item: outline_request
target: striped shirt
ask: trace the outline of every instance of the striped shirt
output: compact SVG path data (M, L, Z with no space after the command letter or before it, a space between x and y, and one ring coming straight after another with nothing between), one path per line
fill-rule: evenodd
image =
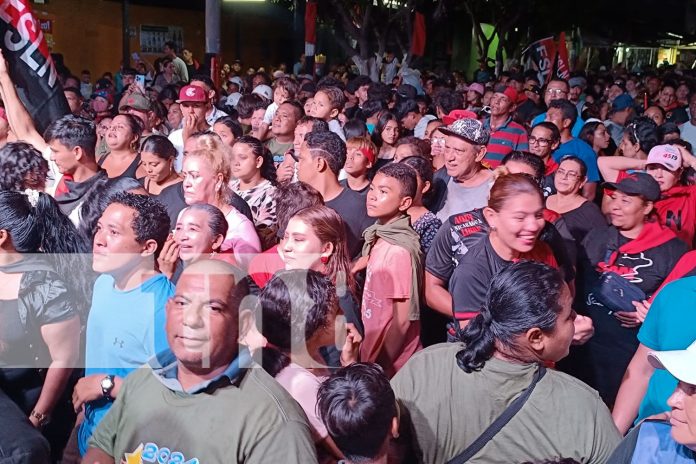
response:
M491 168L495 168L500 165L503 158L512 151L528 151L528 140L527 133L524 127L513 121L511 116L496 130L491 132L486 154L483 163ZM484 121L484 127L490 130L490 117Z

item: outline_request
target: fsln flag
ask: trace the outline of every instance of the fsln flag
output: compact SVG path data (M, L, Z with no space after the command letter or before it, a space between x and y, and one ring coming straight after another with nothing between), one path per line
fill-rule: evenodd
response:
M545 85L550 79L553 73L555 61L556 61L556 47L553 37L547 37L531 44L523 51L523 55L527 56L531 61L534 67L537 71L538 78L541 85Z
M556 76L566 80L570 78L570 69L569 65L568 52L566 42L565 32L561 32L559 37L557 51Z
M0 0L0 46L7 61L10 74L20 96L33 120L38 131L42 133L52 122L70 112L45 39L39 24L34 16L27 0Z

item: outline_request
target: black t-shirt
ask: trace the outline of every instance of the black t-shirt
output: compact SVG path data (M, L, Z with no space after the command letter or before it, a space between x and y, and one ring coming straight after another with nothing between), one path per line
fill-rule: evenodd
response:
M487 235L489 227L483 215L483 209L478 209L450 216L439 229L426 256L425 270L444 282L448 282L454 270L471 248L478 240L480 235ZM546 222L539 239L549 245L562 272L567 283L575 278L572 260L567 251L565 242L552 223Z
M369 183L362 189L358 190L354 190L349 187L347 179L344 179L339 182L341 186L345 188L353 191L360 194L363 198L365 198L369 189Z
M454 317L459 320L471 319L481 308L485 301L486 295L492 278L510 262L501 258L493 249L487 234L479 234L474 242L470 244L468 251L463 257L455 269L449 281L449 290L453 298Z
M597 205L590 201L585 201L582 205L575 209L562 214L569 231L576 243L582 243L586 235L591 231L597 229L597 230L606 229L608 226L606 219Z
M170 219L170 229L174 230L179 213L188 206L185 201L183 189L183 182L179 182L165 188L155 198L165 206ZM232 192L229 204L253 222L250 207L240 196Z
M426 257L425 268L428 272L443 281L448 282L456 267L474 244L478 241L480 235L486 235L489 227L480 209L454 215L442 224L432 242Z
M583 244L587 261L581 267L584 271L581 277L583 281L579 287L584 289L584 307L574 308L592 317L595 331L594 335L585 345L573 348L569 357L559 367L584 381L597 390L605 402L611 406L614 401L624 373L639 344L637 338L638 328L625 328L613 314L600 303L594 292L602 275L596 270L597 264L607 259L610 251L622 246L632 240L622 236L614 226L591 230L585 237ZM687 249L686 245L675 237L662 244L638 253L620 253L610 269L641 289L648 297L655 292Z
M346 224L347 242L350 256L353 258L357 257L362 251L363 241L362 234L364 230L375 222L375 218L371 218L367 215L366 208L365 197L358 193L345 187L340 194L335 198L325 203L326 206L331 208L336 211Z
M685 107L678 107L673 110L666 113L666 121L675 123L676 124L682 124L690 119Z

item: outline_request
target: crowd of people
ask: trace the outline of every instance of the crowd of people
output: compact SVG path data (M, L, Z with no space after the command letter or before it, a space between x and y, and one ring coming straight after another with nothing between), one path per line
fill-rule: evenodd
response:
M154 67L143 62L92 82L89 71L59 76L71 111L40 133L23 104L0 54L0 425L0 461L11 463L207 463L212 462L363 463L585 463L694 462L696 446L696 162L696 80L678 70L631 74L621 68L540 82L535 72L513 68L497 76L478 72L472 82L457 73L439 75L390 66L379 82L340 66L321 78L304 73L302 61L292 71L243 70L240 61L224 67L220 86L189 53L168 42Z

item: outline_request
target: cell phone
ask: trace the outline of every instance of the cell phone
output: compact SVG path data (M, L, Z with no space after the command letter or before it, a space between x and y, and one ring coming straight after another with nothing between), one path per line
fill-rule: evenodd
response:
M134 61L140 61L140 58L138 53L137 52L133 52L131 56Z
M143 75L136 75L135 78L135 82L138 87L144 92L145 90L145 76Z

